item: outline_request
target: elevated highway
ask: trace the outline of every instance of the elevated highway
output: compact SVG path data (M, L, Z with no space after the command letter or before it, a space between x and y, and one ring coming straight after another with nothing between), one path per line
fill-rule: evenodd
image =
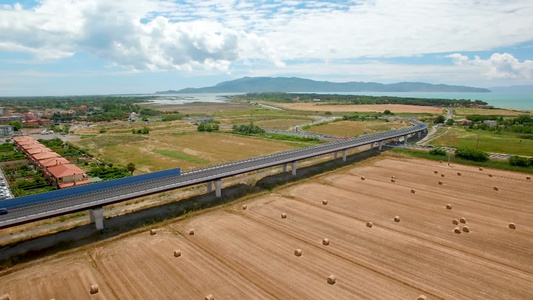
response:
M426 125L412 120L413 126L409 127L366 135L309 147L257 157L196 169L176 175L170 175L141 182L121 184L117 186L89 191L77 192L78 187L69 188L67 195L58 195L60 191L49 192L41 194L28 200L30 196L11 199L10 207L2 206L4 201L0 201L0 206L9 209L9 213L0 217L0 228L4 228L53 217L85 210L89 210L91 219L96 225L97 229L103 229L103 206L153 194L204 183L208 183L208 191L212 191L212 184L214 183L217 197L221 197L221 179L253 171L281 165L286 172L288 163L292 166L291 170L293 175L296 175L298 161L314 157L332 153L336 156L341 151L345 162L348 149L369 145L374 146L377 142L380 151L385 140L403 137L405 141L409 135L420 134L428 129Z

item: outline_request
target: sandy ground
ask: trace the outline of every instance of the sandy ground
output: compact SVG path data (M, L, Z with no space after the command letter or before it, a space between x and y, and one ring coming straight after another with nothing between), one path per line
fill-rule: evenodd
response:
M326 105L318 103L276 103L276 105L287 109L310 111L320 111L343 112L382 112L386 110L389 110L394 113L428 113L439 114L443 113L443 109L438 107L393 104L373 105Z
M416 299L420 295L426 295L428 299L532 299L533 265L533 184L524 174L457 165L407 158L378 159L286 187L269 195L246 200L247 210L241 210L242 202L209 211L159 228L155 236L145 232L112 241L95 244L89 248L19 266L0 273L0 295L7 293L14 299L51 299L202 299L210 293L217 299ZM97 283L101 292L90 297L89 285ZM327 284L326 278L333 274L338 281L333 285ZM454 225L452 221L465 217L467 224ZM469 227L470 232L454 233L452 229ZM173 251L180 249L182 256L174 258ZM321 244L323 237L330 240L328 247ZM299 248L303 254L299 258L292 253ZM516 223L516 229L508 229L509 222ZM394 222L394 216L400 216L401 222ZM284 220L280 216L282 211L288 215ZM367 227L365 222L373 222L373 227ZM194 229L194 235L187 234L190 229ZM453 209L446 209L446 204L451 204Z

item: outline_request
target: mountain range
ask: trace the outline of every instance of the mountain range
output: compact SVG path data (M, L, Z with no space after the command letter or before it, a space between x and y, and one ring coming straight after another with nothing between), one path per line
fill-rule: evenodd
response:
M385 84L373 82L349 82L341 83L325 81L317 81L294 77L244 77L236 80L222 82L210 87L196 88L186 88L179 90L158 91L156 94L204 93L242 93L265 92L360 92L472 92L477 92L481 93L492 92L488 89L464 86L460 86L440 84L433 84L418 82L404 82L389 84Z

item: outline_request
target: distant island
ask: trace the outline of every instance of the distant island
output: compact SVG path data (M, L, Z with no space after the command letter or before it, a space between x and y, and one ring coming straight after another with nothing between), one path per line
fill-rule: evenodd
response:
M433 84L417 82L403 82L391 84L385 84L373 82L350 82L340 83L324 81L317 81L294 77L245 77L235 80L222 82L214 86L199 88L188 88L177 90L158 91L156 94L178 94L201 93L249 93L272 92L333 92L454 92L485 93L492 92L488 89L471 87L440 84Z

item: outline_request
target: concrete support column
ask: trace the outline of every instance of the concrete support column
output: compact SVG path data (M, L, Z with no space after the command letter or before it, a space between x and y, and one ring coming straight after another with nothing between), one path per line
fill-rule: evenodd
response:
M283 164L282 167L282 172L285 172L283 173L287 172L287 164Z
M297 161L293 161L295 162L292 162L292 169L291 167L292 175L294 176L296 175L297 167Z
M407 134L404 138L404 144L408 143L407 142L408 136Z
M211 193L213 189L212 190L213 185L212 187L213 182L212 181L208 181L210 182L207 182L207 193Z
M417 135L418 133L418 139L422 138L421 137L422 132L418 132Z
M343 161L345 162L347 158L347 150L343 150Z
M220 179L215 181L215 189L216 187L215 193L217 198L220 198L221 197L221 193L222 181Z
M375 143L374 142L370 144L370 148L371 150L374 149L374 145Z
M338 153L336 152L334 152L334 159L335 161L338 157Z
M380 140L378 150L381 151L382 149L383 143L385 142L381 141Z
M99 208L94 208L89 210L89 212L91 223L95 223L96 229L98 230L102 230L104 229L103 218L103 207L97 207Z

